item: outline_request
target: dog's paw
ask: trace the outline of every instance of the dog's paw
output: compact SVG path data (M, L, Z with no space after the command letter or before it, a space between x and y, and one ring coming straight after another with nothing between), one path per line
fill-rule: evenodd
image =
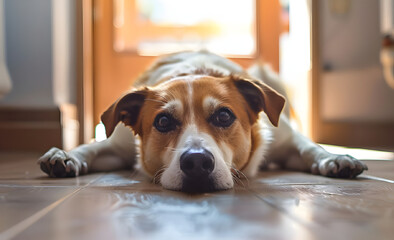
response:
M311 170L312 174L318 174L329 177L346 178L354 178L365 170L368 170L368 167L362 162L349 155L337 155L333 154L328 157L320 160L320 161L313 164Z
M39 158L38 162L42 171L46 173L51 177L75 177L87 173L87 166L86 162L83 162L77 159L77 158L62 150L57 148L51 148L51 149L40 158Z

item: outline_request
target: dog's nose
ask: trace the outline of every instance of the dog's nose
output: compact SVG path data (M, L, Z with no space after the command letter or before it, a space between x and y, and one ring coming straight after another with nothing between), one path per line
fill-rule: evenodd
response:
M180 158L180 167L187 177L195 178L208 176L214 169L214 157L210 152L202 148L197 149L190 149L183 153Z

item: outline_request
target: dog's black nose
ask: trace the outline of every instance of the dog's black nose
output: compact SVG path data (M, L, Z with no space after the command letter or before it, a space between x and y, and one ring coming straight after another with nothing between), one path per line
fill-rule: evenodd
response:
M187 177L194 178L205 177L209 175L213 171L214 167L214 158L212 154L205 149L201 148L196 149L192 148L183 153L180 158L180 167Z

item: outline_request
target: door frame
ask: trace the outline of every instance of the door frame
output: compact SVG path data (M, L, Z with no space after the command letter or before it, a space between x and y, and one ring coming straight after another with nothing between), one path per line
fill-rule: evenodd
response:
M75 21L76 29L76 60L77 100L77 117L79 124L79 134L78 136L79 144L89 143L93 139L94 135L93 106L93 27L93 0L75 0L76 23Z

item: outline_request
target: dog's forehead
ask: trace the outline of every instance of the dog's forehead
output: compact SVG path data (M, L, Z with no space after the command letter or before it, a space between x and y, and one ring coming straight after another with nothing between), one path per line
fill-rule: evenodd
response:
M164 104L166 108L172 108L179 107L180 103L184 105L185 104L190 104L194 105L198 104L207 105L217 105L218 100L229 96L228 78L220 78L208 76L192 75L190 76L182 76L173 78L154 87L155 93L165 104Z
M181 86L193 87L197 85L203 84L207 86L209 85L213 86L217 86L221 84L228 78L224 77L217 77L202 75L185 75L183 76L178 76L166 79L165 81L159 81L159 84L154 87L156 89L164 89L168 90L171 89L175 89Z

